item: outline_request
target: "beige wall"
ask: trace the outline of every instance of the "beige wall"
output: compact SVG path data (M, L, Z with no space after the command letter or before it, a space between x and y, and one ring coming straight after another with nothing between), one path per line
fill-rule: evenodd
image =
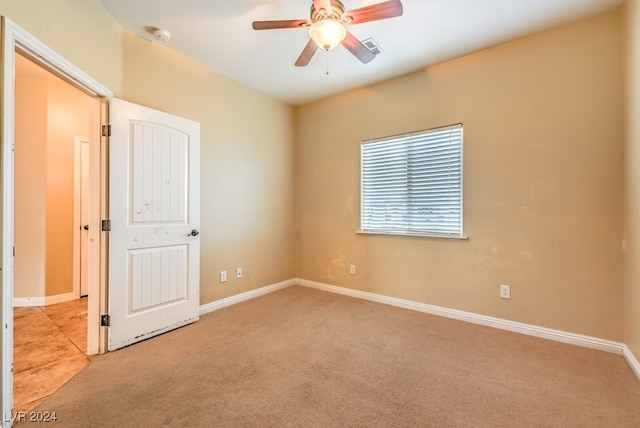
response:
M200 300L202 304L295 277L294 241L294 173L292 108L156 44L150 43L130 33L124 33L124 95L127 100L198 121L201 125L201 286ZM227 270L229 281L223 285L218 282L220 270ZM244 278L235 280L235 270L238 266L244 269Z
M49 80L48 97L48 127L47 132L46 179L46 296L53 296L73 292L73 285L74 177L74 137L89 137L91 120L92 104L97 101L62 81L54 78Z
M16 80L16 95L15 150L14 154L15 182L15 207L14 242L16 249L16 256L14 262L14 293L17 298L45 297L45 262L46 200L44 190L46 182L47 83L41 78L17 75Z
M61 0L0 0L0 15L6 16L96 80L111 90L117 95L121 94L122 80L122 44L120 27L97 0L81 0L77 1Z
M626 2L626 52L625 99L626 103L625 128L625 213L625 278L624 341L634 354L636 358L640 361L640 117L640 4L635 0Z
M163 47L123 32L97 1L70 2L63 0L0 0L0 13L7 16L74 64L113 91L115 95L137 103L199 121L201 125L202 210L201 241L202 248L201 303L207 302L295 277L294 234L294 173L292 108L183 57L172 53ZM219 270L229 270L229 281L225 284L219 284ZM244 278L236 281L234 273L236 267L244 268Z
M437 65L413 74L337 96L299 108L296 116L299 176L299 276L305 279L613 340L623 339L622 172L622 42L620 10L589 20L550 31ZM457 123L464 122L465 144L465 231L470 240L456 240L356 235L359 224L359 145L361 140ZM512 286L512 300L500 300L498 294L500 283ZM357 276L348 275L348 264L357 264Z

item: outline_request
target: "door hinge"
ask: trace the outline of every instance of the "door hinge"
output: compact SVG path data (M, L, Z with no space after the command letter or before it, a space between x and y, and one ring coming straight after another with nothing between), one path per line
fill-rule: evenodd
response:
M102 327L110 327L110 315L108 314L102 314L100 317Z
M106 232L110 232L111 230L111 220L109 219L105 219L101 221L101 230Z
M111 135L111 125L102 125L102 131L101 133L103 137L110 137Z

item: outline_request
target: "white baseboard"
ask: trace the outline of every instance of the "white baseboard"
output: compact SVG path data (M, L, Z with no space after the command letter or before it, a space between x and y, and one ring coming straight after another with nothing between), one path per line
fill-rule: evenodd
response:
M57 295L42 297L33 297L13 298L13 307L25 307L44 306L71 301L77 299L72 291L71 293L66 293Z
M623 343L546 328L462 311L401 299L326 284L302 279L298 279L297 283L303 286L322 290L390 305L417 311L495 328L561 342L623 355L626 347ZM634 356L628 351L629 356ZM625 355L627 361L630 359ZM635 369L636 374L640 373Z
M51 296L47 296L45 299L45 306L48 305L67 302L69 301L76 300L78 297L72 292L68 293Z
M633 353L631 351L626 345L623 345L623 355L627 362L638 378L639 380L640 378L640 363Z
M45 297L23 297L21 298L13 298L13 307L26 307L45 306Z
M229 297L200 306L199 314L202 315L245 301L289 287L298 283L294 278L289 280L266 286L253 290Z

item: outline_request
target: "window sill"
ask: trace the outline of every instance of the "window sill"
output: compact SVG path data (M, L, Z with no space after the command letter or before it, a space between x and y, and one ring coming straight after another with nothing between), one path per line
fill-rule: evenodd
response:
M459 236L439 234L434 234L407 232L401 232L391 231L387 232L379 231L369 231L357 230L356 233L363 235L372 235L395 236L404 236L409 237L428 238L447 239L462 240L469 240L469 236Z

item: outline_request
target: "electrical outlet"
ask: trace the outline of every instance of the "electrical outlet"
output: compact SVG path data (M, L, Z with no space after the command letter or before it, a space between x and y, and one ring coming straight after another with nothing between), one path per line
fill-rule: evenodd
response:
M350 264L349 267L349 272L351 275L355 275L356 273L356 268L355 264Z
M220 274L220 282L222 283L227 281L227 271L221 271Z
M510 299L510 286L508 285L501 285L500 288L500 298L506 299Z
M242 268L237 268L236 271L236 278L238 279L242 278L243 275Z

